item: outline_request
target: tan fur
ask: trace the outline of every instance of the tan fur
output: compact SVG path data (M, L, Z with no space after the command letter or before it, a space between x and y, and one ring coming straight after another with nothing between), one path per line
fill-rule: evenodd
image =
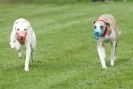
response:
M101 15L98 19L99 20L103 20L108 23L110 24L110 30L112 28L113 31L114 29L116 36L116 41L118 41L119 35L119 31L118 26L115 19L112 15L108 14L103 14L105 15Z
M98 29L98 30L102 28L102 30L105 30L103 35L99 37L101 38L95 40L98 40L96 41L97 43L97 49L99 56L102 67L103 68L107 68L106 65L106 60L105 62L106 56L105 49L103 43L103 42L107 42L105 43L110 42L111 44L111 56L110 65L113 66L114 66L114 62L116 58L115 56L116 52L116 48L117 46L118 40L120 33L118 29L118 27L115 19L112 15L108 14L103 14L105 15L101 15L94 23L94 24L93 28Z

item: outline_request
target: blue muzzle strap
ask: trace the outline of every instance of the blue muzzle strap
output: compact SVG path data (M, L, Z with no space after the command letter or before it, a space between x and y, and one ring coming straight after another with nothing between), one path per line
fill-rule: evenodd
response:
M100 36L101 38L104 33L104 30L102 29L95 29L93 30L94 32L94 38L97 40L99 40Z

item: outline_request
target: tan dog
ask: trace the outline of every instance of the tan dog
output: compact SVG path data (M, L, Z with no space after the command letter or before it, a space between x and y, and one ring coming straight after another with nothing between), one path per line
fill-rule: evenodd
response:
M103 68L107 68L106 65L105 61L106 57L105 49L104 48L103 43L108 42L110 42L112 47L111 52L111 59L110 63L113 67L115 59L115 53L117 45L120 32L118 31L118 27L116 23L115 19L112 15L108 14L103 14L105 15L102 15L95 21L93 26L94 36L97 41L97 48L100 59L100 60L102 67Z

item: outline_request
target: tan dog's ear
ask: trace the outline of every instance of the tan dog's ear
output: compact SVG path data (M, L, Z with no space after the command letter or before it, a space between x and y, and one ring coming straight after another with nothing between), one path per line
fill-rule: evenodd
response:
M95 24L96 21L91 22L94 24Z
M104 22L106 25L110 27L110 23L106 22Z

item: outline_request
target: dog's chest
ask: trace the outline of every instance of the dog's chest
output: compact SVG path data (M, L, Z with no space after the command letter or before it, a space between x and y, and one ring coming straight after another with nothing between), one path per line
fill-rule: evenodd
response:
M107 43L110 42L110 38L105 38L103 41L103 43Z

